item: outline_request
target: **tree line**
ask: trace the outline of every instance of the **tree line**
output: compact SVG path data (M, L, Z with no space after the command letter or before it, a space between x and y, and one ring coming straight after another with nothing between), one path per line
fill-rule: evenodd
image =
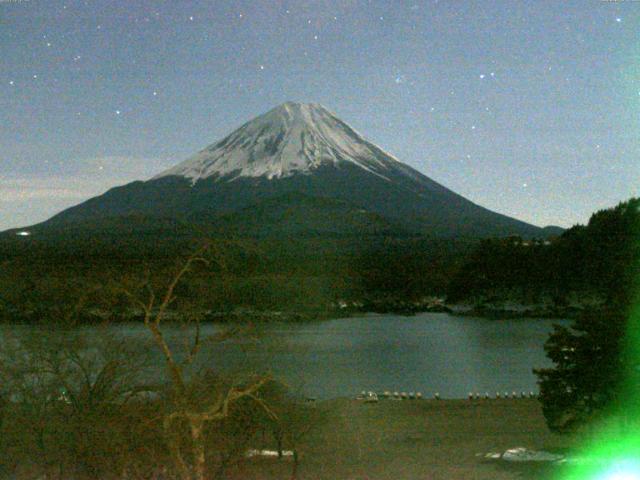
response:
M472 301L477 303L510 300L525 303L549 301L559 305L565 305L579 299L592 298L595 303L610 304L627 304L634 291L634 286L640 272L636 261L640 250L638 235L640 231L640 199L633 198L614 207L594 213L586 225L577 225L567 230L557 238L549 241L539 240L527 240L516 237L485 240L470 254L452 278L447 290L449 301Z

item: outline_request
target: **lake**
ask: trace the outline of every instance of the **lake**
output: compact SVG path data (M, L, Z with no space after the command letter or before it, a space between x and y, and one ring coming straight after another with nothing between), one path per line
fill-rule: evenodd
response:
M270 369L276 377L284 379L292 389L316 398L329 398L354 395L362 390L420 392L430 398L437 391L442 398L465 398L469 392L483 393L537 391L536 378L531 369L551 365L542 348L554 323L568 324L568 320L522 319L498 320L457 316L444 313L425 313L410 317L391 315L374 315L299 324L282 323L261 325L257 342L244 342L244 348L234 345L205 347L199 356L199 365L228 370ZM141 324L124 324L107 328L141 351L150 352L155 369L150 369L148 375L158 375L163 364L155 346L149 342L149 334ZM165 326L167 337L174 346L183 345L188 333L182 328ZM203 327L203 336L221 331L221 326L208 324ZM88 335L95 338L101 335L100 327L82 327Z

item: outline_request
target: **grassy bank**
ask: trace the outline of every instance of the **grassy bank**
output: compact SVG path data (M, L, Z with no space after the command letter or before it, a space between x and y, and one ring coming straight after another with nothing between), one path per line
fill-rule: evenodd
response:
M466 400L381 401L376 404L365 404L357 400L337 399L317 403L316 408L323 409L325 421L308 435L300 449L299 479L435 479L483 479L492 480L526 478L549 478L550 467L531 464L509 464L499 461L490 461L478 455L490 452L503 452L509 448L522 447L533 449L556 450L568 447L572 439L552 434L546 427L539 403L536 399ZM235 472L234 478L285 478L293 465L291 460L259 459L243 464L242 469Z

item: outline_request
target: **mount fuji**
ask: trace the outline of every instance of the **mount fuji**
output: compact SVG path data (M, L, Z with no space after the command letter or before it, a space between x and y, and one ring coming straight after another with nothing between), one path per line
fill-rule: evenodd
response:
M249 235L294 234L332 235L389 234L397 233L441 237L480 237L514 235L545 237L547 233L544 229L486 209L464 198L405 164L369 141L321 105L287 102L246 123L226 137L147 181L137 181L113 189L56 215L40 226L80 228L84 225L110 225L114 222L144 229L144 225L176 224L205 226L222 231Z

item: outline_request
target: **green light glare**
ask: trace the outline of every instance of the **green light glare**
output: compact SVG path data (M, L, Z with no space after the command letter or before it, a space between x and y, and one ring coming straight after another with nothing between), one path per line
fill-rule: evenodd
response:
M640 470L636 467L638 466L630 467L624 465L615 467L609 472L605 473L602 477L603 480L636 480L640 479Z
M616 401L607 414L584 443L575 458L570 458L566 465L558 470L561 474L557 477L561 480L640 480L640 300L640 295L636 295L636 299L628 315L623 354L625 360L626 370L623 383L620 387ZM640 294L640 288L635 290Z
M614 428L608 434L603 431L593 437L598 441L599 446L594 445L595 442L591 443L591 448L585 449L582 455L570 460L569 464L562 468L561 480L640 480L640 463L639 446L640 434L628 435L621 439Z
M640 465L638 462L630 461L619 461L621 462L616 462L607 469L600 478L603 480L635 480L640 479Z

